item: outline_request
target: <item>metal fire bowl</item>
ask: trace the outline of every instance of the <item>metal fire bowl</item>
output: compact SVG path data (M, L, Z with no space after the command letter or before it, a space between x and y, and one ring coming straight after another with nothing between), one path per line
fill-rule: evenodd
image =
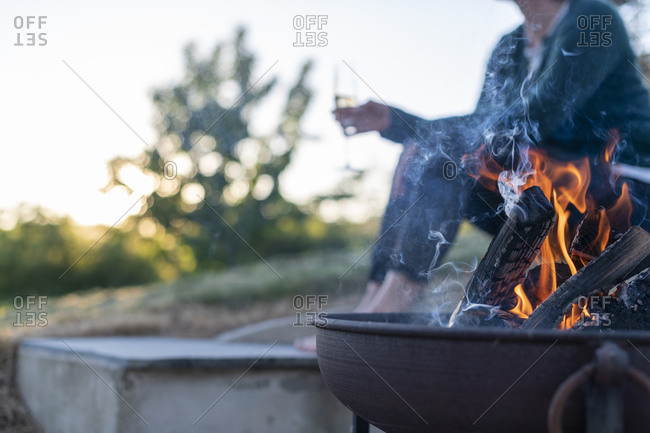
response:
M325 381L335 396L353 412L388 433L439 432L443 433L496 432L548 432L547 416L551 399L560 385L571 375L594 360L594 353L603 343L612 342L628 353L630 365L645 375L650 375L650 332L619 332L607 334L475 328L451 329L432 326L428 315L404 313L351 313L328 315L317 323L318 362ZM647 433L650 425L650 396L634 382L624 380L624 424L626 433ZM585 432L585 399L587 384L576 389L562 409L564 432Z

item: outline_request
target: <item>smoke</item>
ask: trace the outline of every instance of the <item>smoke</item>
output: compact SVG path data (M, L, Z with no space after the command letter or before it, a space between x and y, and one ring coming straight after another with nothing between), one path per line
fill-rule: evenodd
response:
M519 87L515 88L518 84L508 77L513 75L505 70L511 67L510 61L519 41L511 36L503 38L495 50L489 63L484 86L478 106L489 107L487 111L479 111L466 118L467 122L457 135L462 138L460 143L466 143L463 150L467 153L475 152L476 141L470 138L478 132L482 131L482 143L490 157L505 169L498 175L497 188L504 201L495 212L504 211L507 216L526 218L523 211L517 204L521 193L530 176L534 176L535 172L529 159L528 152L540 139L539 126L537 121L530 118L528 99L535 71L531 69ZM455 304L444 291L453 286L463 295L466 283L476 267L476 262L470 268L457 264L448 264L448 269L452 270L433 291L440 297L439 306L431 310L431 323L441 326L453 326L453 321L462 326L475 326L480 324L473 321L487 322L503 311L497 306L476 304L456 298ZM448 242L439 231L430 231L429 238L438 240L434 263L439 257L439 248L442 242ZM475 169L472 164L480 163L480 157L466 159L467 163L464 169ZM519 95L518 105L507 99L507 95ZM454 310L452 315L447 314L453 304ZM433 275L440 271L442 267L434 270Z
M474 257L470 263L458 262L450 262L442 264L429 272L430 289L428 295L424 304L419 307L430 314L430 319L429 323L431 326L448 327L450 324L450 319L454 311L458 306L464 292L465 285L475 270L478 264L478 260Z
M431 231L429 234L428 239L433 241L436 243L434 256L429 267L430 269L434 267L438 262L439 257L441 252L440 250L443 245L451 245L445 238L442 232L438 231Z
M498 180L498 188L500 193L504 200L503 207L507 216L510 216L521 194L523 185L525 186L527 175L522 176L521 174L513 171L504 171L500 173Z
M450 319L448 323L448 327L479 327L484 326L490 322L494 318L503 314L503 310L498 306L474 303L468 303L463 306L459 305L455 313Z

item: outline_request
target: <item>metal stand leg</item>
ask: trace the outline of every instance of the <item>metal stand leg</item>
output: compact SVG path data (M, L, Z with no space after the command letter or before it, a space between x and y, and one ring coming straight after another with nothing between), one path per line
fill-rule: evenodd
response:
M369 424L367 421L355 414L353 414L353 426L352 433L369 433Z

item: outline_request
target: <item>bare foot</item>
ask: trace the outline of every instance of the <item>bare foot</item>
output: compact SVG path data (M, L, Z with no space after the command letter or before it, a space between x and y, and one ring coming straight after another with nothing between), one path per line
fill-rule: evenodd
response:
M369 306L374 298L381 287L381 283L376 281L368 281L364 295L357 306L353 311L356 312L362 312L366 311Z
M300 350L310 352L316 352L317 347L316 342L316 335L311 335L311 336L300 338L294 340L294 347Z

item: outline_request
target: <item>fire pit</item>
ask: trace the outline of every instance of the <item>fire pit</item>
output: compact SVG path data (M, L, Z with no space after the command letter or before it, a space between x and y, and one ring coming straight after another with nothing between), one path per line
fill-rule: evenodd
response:
M650 334L647 330L650 300L650 233L634 226L568 279L529 314L517 313L520 300L513 309L514 286L519 287L542 239L539 234L550 226L511 216L494 239L465 290L465 296L449 320L440 320L437 314L409 314L401 313L329 315L317 322L318 359L322 374L335 396L358 415L389 433L438 431L442 433L515 432L573 432L601 433L646 432L650 423L650 378ZM567 328L566 315L577 308L579 320ZM537 192L532 188L520 200L523 206ZM520 234L534 237L534 242L522 242ZM580 298L599 301L580 306ZM532 206L527 206L526 215L536 215ZM547 218L546 211L536 213ZM570 330L560 331L555 326Z
M356 414L388 433L438 432L445 433L526 432L530 433L554 431L561 425L565 432L606 431L606 422L616 422L606 414L612 405L623 404L621 420L627 433L647 432L650 421L648 382L646 374L650 375L650 333L634 331L602 334L557 331L490 328L443 328L431 325L431 315L402 313L358 314L331 314L317 324L318 360L323 377L335 396ZM605 386L610 397L600 397L593 378L613 375L612 383ZM557 425L548 426L549 410ZM621 354L629 359L614 367ZM623 398L617 398L616 390L620 385ZM597 351L603 347L598 361L594 361ZM550 407L555 394L555 406Z
M531 170L523 174L504 170L488 160L480 161L481 150L472 165L479 167L476 180L518 199L505 205L506 217L466 286L461 302L448 320L440 320L437 310L427 314L354 314L325 316L317 324L318 360L324 378L335 396L358 415L389 433L424 432L458 433L499 432L604 433L647 432L650 424L650 240L650 232L631 224L633 208L626 181L621 184L620 191L599 192L590 179L590 160L556 161L538 149L527 154ZM608 168L611 153L601 157L601 166Z

